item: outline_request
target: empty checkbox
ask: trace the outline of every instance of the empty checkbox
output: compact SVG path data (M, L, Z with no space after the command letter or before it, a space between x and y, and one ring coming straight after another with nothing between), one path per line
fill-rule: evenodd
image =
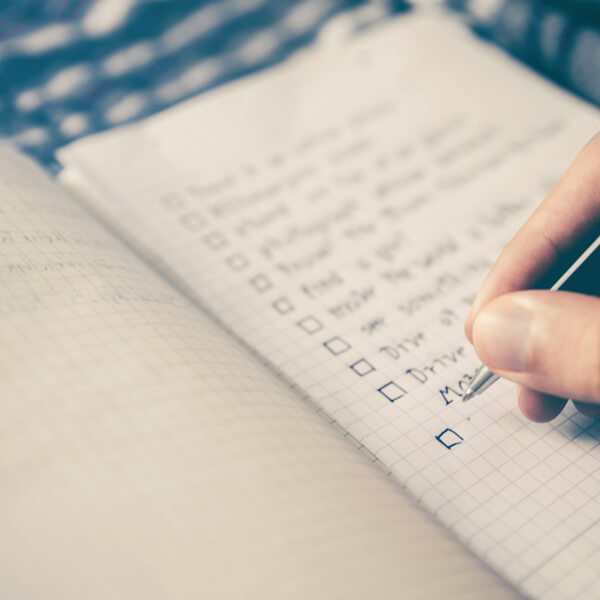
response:
M357 374L361 377L375 370L375 367L365 359L361 359L351 365L350 364L350 368Z
M464 438L454 431L454 430L447 428L435 437L438 442L439 442L449 450L453 447L463 442Z
M220 249L227 245L227 241L225 237L219 232L213 232L208 234L202 238L205 245L211 249L216 250Z
M331 339L323 343L323 344L328 351L337 356L350 349L352 347L346 341L338 337L335 337Z
M269 278L263 274L260 274L250 279L250 283L254 288L257 291L262 293L268 290L273 286Z
M178 212L187 209L186 201L184 197L181 193L177 192L172 192L164 195L160 197L159 202L164 208L170 212Z
M189 211L179 216L179 221L182 226L186 229L190 231L195 232L201 230L205 226L206 222L204 218L199 211Z
M247 259L243 255L239 254L234 254L226 259L227 264L234 270L240 271L247 267L249 263Z
M311 335L317 332L323 328L323 324L319 320L312 316L308 316L296 323L298 326Z
M289 313L293 311L294 307L290 301L286 298L280 298L272 303L273 308L280 314L284 315Z
M391 381L376 390L381 393L385 398L391 402L398 400L406 394L406 390L394 382Z

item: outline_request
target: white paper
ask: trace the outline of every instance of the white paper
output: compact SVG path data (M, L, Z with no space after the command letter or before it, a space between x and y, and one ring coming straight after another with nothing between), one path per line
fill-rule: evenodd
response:
M148 256L287 380L362 444L432 513L490 565L528 595L547 598L591 598L600 588L597 569L600 504L600 425L569 410L551 424L534 425L517 412L514 389L502 381L470 404L459 401L478 362L462 331L464 316L492 260L600 125L598 113L471 36L451 19L413 16L370 34L347 48L310 55L242 83L192 101L144 123L77 144L60 154L68 170L80 173L98 196L96 207Z
M392 486L314 412L301 405L179 293L159 278L28 160L0 146L0 480L2 484L0 515L0 598L164 600L168 598L273 599L396 597L399 589L415 597L476 597L513 598L511 591ZM428 578L429 568L435 568L440 579Z

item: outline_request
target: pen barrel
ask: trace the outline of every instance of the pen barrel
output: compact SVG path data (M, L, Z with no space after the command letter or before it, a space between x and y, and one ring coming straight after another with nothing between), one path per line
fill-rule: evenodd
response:
M489 375L479 389L479 393L481 393L486 390L494 383L498 380L500 379L500 377L492 372L488 370Z
M484 391L492 385L496 381L500 378L499 377L483 365L476 371L470 384L470 388L478 394L482 393Z
M580 257L550 289L554 290L567 291L589 295L600 296L600 236L593 242Z

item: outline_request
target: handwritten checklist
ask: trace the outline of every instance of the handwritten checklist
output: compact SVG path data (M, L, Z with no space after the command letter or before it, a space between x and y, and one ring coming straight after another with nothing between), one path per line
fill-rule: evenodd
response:
M85 172L103 164L104 210L120 223L136 220L127 232L143 253L160 260L192 291L199 305L212 313L270 368L315 405L477 553L508 578L529 590L561 589L552 567L570 553L568 542L556 547L555 535L574 541L587 536L600 513L600 501L583 488L585 477L572 482L563 474L579 472L595 477L600 427L568 410L554 423L533 427L517 412L513 386L501 381L474 403L460 402L479 362L463 334L463 321L479 287L500 250L547 192L598 122L592 117L566 118L571 100L552 94L536 80L503 64L495 54L473 56L466 45L448 43L443 52L425 47L419 70L412 69L400 51L391 55L386 44L401 45L409 55L419 36L398 40L391 34L359 49L366 63L348 51L318 65L299 61L296 69L281 70L220 95L218 101L194 102L111 140L121 148L146 148L144 178L111 160L110 143L82 146L75 159ZM569 513L555 531L551 509L563 501L590 508ZM506 98L498 93L496 81L502 75L518 93ZM537 542L533 550L522 541L523 526Z

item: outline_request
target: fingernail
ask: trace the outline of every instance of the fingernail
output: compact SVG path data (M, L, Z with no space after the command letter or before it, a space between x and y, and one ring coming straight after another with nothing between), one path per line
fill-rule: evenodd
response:
M475 347L480 357L491 369L497 369L521 372L527 370L527 342L531 321L530 312L511 299L503 298L484 307L478 315L473 326L473 335Z

